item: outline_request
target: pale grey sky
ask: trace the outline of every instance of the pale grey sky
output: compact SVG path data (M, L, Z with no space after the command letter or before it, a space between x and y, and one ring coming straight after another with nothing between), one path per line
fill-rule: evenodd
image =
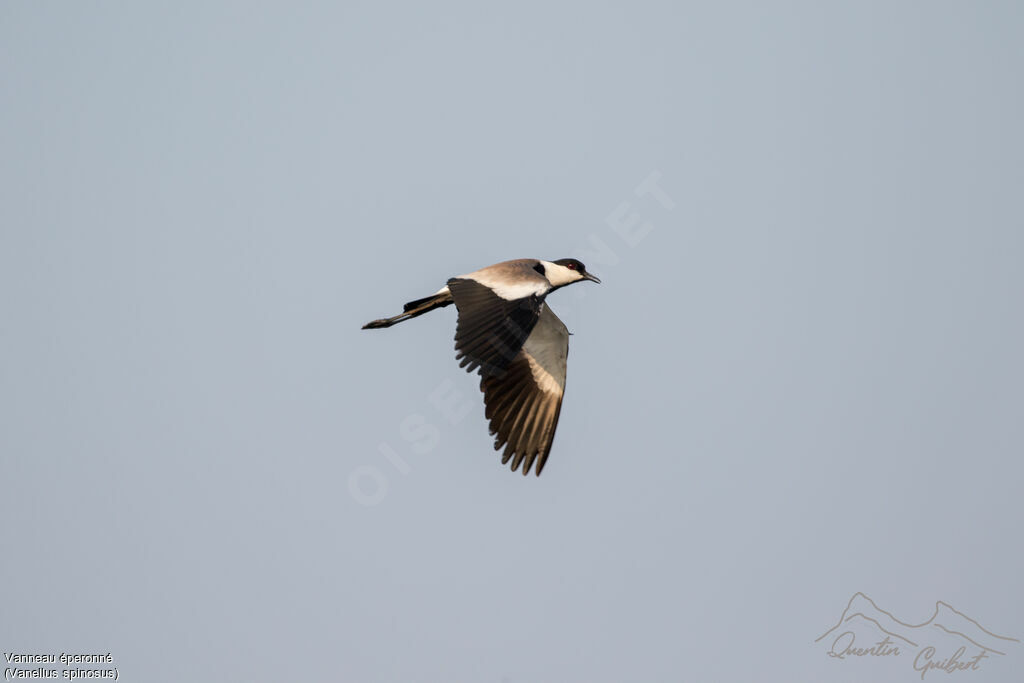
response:
M1024 127L1024 10L1018 2L524 3L499 8L470 3L7 3L0 5L0 289L0 521L0 652L111 652L123 681L917 681L912 656L834 659L814 639L833 626L857 590L906 623L925 622L942 599L996 634L1024 639L1020 527L1024 514L1024 321ZM382 332L359 327L439 288L448 277L509 258L580 256L605 283L560 290L549 301L572 331L567 392L552 456L540 479L509 473L492 450L476 380L454 361L452 307ZM1011 682L1024 667L1024 645L1014 643L955 680ZM469 412L453 421L441 400ZM664 194L636 192L646 179Z

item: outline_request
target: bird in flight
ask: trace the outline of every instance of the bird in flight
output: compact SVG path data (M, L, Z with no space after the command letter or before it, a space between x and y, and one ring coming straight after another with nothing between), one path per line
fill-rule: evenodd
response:
M362 329L385 328L454 303L458 311L455 339L456 357L468 372L479 371L490 433L495 436L495 451L505 446L501 463L512 461L513 472L523 463L523 474L527 475L534 464L538 477L545 465L555 433L565 387L569 331L546 304L546 295L564 286L585 280L600 283L599 279L586 271L584 264L575 259L560 259L552 262L534 259L518 259L503 262L451 279L435 294L405 304L402 314L366 323Z

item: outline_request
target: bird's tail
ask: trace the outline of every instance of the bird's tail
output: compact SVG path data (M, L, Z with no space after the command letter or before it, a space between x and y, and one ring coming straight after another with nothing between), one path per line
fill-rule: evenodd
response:
M439 293L406 303L403 308L403 313L389 318L374 320L364 325L362 329L386 328L403 321L419 316L432 310L452 304L454 299L446 288Z

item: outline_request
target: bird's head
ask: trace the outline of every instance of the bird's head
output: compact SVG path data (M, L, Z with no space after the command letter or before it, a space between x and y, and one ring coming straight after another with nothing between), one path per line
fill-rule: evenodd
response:
M596 283L601 283L600 279L593 275L587 272L585 265L577 259L568 258L556 260L551 264L555 267L549 267L545 266L545 274L548 280L556 287L562 286L584 280L589 280Z

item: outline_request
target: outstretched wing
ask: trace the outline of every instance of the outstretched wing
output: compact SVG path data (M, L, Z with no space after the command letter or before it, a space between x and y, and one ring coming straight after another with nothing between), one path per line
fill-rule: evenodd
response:
M538 319L542 305L542 298L534 293L522 298L510 300L501 297L489 287L471 279L453 278L447 284L459 313L455 339L455 344L460 365L471 372L479 368L482 376L497 376L505 373L530 335Z
M491 433L495 435L495 451L505 446L502 458L503 465L512 459L511 469L515 471L523 462L523 475L527 474L536 461L535 473L539 476L549 454L557 425L565 386L569 333L562 321L542 302L538 319L531 332L502 375L483 375L481 383Z

